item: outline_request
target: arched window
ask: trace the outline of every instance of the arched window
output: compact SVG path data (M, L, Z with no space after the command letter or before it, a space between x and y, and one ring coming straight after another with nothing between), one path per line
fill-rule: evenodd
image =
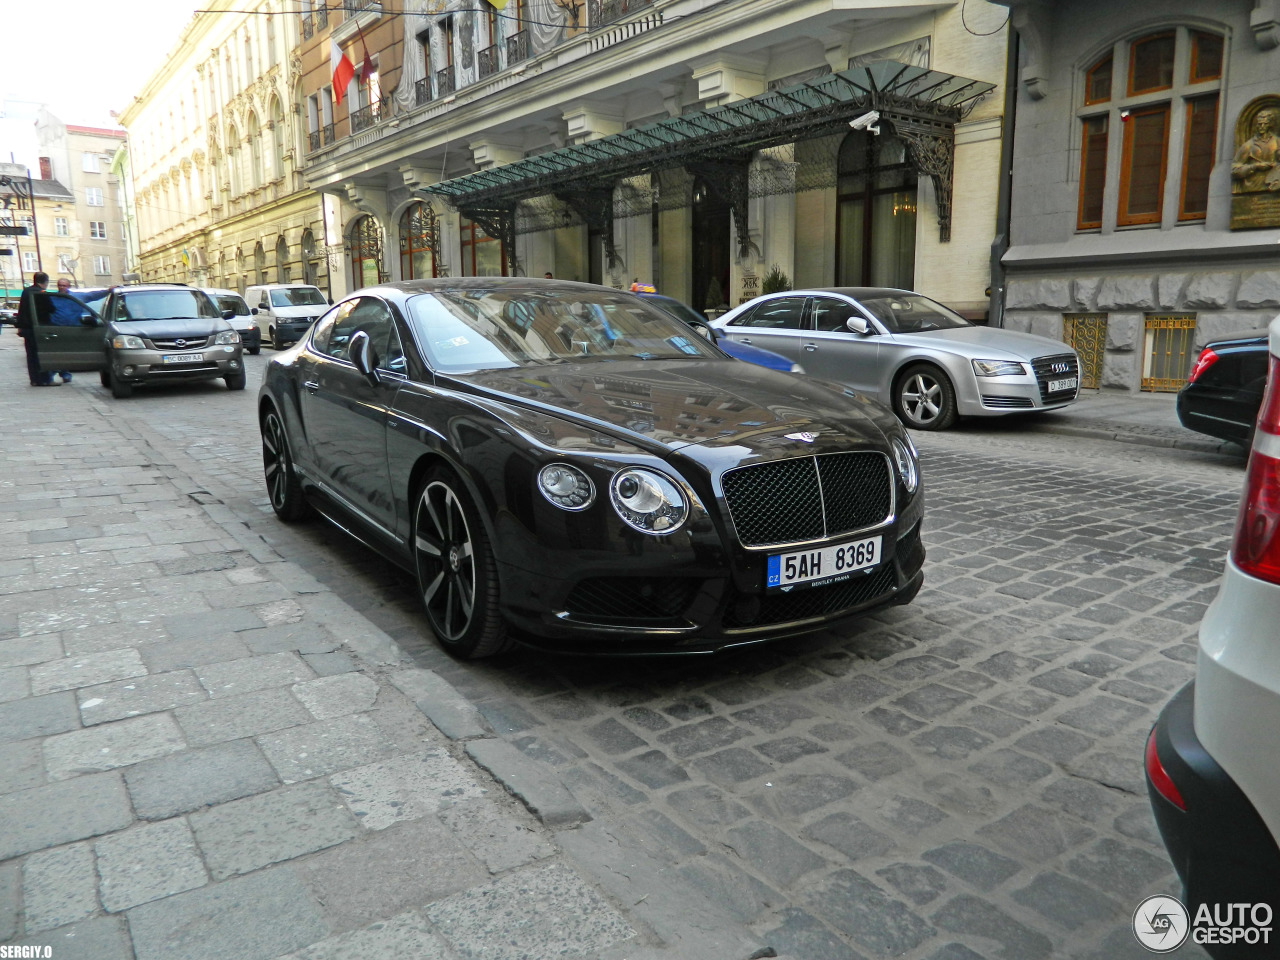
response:
M372 286L379 283L383 272L381 233L375 220L370 215L362 215L356 220L351 229L350 242L353 284L357 288Z
M439 223L433 208L425 202L418 201L407 207L400 219L399 234L402 279L424 279L438 276L435 260L435 253L439 245Z
M280 178L285 175L284 158L286 147L286 125L279 98L273 98L271 110L272 118L273 148L273 161L276 177Z
M1079 230L1203 220L1207 214L1209 177L1214 165L1225 40L1218 34L1185 27L1172 27L1119 41L1083 70L1083 94L1077 116L1081 129L1077 224ZM1109 167L1108 157L1119 154L1119 163Z
M247 182L254 188L261 186L263 170L262 163L262 141L260 129L256 114L251 113L248 125L248 153L250 168L248 174Z
M317 252L314 236L311 230L307 229L303 234L301 240L302 282L313 285L317 282L318 266L316 258Z
M275 252L276 264L276 282L283 283L288 282L290 278L289 274L290 272L288 262L289 254L287 242L283 236L280 236L277 241Z
M860 130L849 133L842 142L838 160L839 188L837 218L837 247L836 284L844 286L881 286L911 289L914 285L914 272L917 204L917 172L907 156L905 144L886 129L879 136Z
M267 283L266 274L266 257L264 248L261 242L257 242L254 251L254 256L255 284L259 285Z
M240 176L239 149L239 137L237 129L233 126L228 129L226 136L226 152L227 180L230 196L235 197L242 193L242 188Z

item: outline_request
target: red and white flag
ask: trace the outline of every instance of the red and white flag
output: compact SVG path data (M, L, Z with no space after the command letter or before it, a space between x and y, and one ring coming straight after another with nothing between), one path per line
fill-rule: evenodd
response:
M352 63L342 51L340 47L334 40L330 38L330 55L332 74L332 86L335 103L340 104L346 93L347 87L354 75L355 69Z

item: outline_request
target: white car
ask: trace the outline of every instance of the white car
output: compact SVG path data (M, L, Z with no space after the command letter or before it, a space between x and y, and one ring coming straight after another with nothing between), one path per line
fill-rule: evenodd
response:
M1161 714L1147 741L1145 771L1152 809L1167 850L1182 881L1193 939L1216 958L1280 956L1280 931L1272 931L1267 946L1243 937L1230 944L1217 932L1201 935L1202 904L1217 921L1237 905L1268 904L1265 916L1280 915L1280 659L1280 455L1280 319L1270 324L1268 383L1259 413L1237 524L1219 592L1201 622L1196 678L1174 696Z
M736 342L770 350L801 364L809 376L845 384L892 407L905 426L925 430L946 430L958 416L989 416L1060 408L1076 400L1079 387L1079 357L1069 345L1052 339L1016 331L974 325L946 307L916 292L889 288L845 287L792 291L761 296L710 322L719 335Z

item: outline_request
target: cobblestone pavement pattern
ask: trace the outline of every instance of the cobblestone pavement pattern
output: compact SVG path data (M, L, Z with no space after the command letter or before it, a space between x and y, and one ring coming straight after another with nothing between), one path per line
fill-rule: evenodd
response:
M496 924L530 898L551 906L514 922L587 957L743 959L762 946L798 960L862 958L1124 960L1149 956L1129 933L1129 916L1143 896L1177 888L1149 815L1141 771L1142 741L1160 706L1193 672L1195 626L1215 590L1239 495L1239 460L1203 450L1097 440L1076 420L1065 437L1035 423L964 424L951 434L920 436L927 487L927 585L915 602L810 638L709 660L583 661L518 652L494 661L459 665L434 648L408 578L321 522L289 528L275 521L262 495L252 396L266 355L250 359L250 392L232 395L204 385L114 402L94 384L40 392L48 425L12 426L25 392L9 391L6 442L13 478L0 487L0 570L6 580L0 623L0 716L7 795L45 811L21 831L0 825L0 905L21 895L27 942L67 929L114 940L122 957L225 956L402 956L391 944L423 944L422 957L507 957ZM245 905L242 923L209 926L231 897ZM175 953L164 938L199 930L199 944ZM508 799L501 784L541 810L540 822ZM406 672L387 636L421 669ZM561 921L567 902L582 909L578 924Z

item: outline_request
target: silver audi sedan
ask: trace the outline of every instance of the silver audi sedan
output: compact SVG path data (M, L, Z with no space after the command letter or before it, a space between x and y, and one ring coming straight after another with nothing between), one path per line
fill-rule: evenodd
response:
M1074 350L1063 342L1026 333L974 325L946 307L918 293L892 288L845 287L790 291L760 297L729 311L710 324L730 340L773 351L801 364L809 376L844 384L890 405L905 425L922 430L944 430L960 416L994 416L1013 412L1058 409L1076 400L1079 387L1079 358Z

